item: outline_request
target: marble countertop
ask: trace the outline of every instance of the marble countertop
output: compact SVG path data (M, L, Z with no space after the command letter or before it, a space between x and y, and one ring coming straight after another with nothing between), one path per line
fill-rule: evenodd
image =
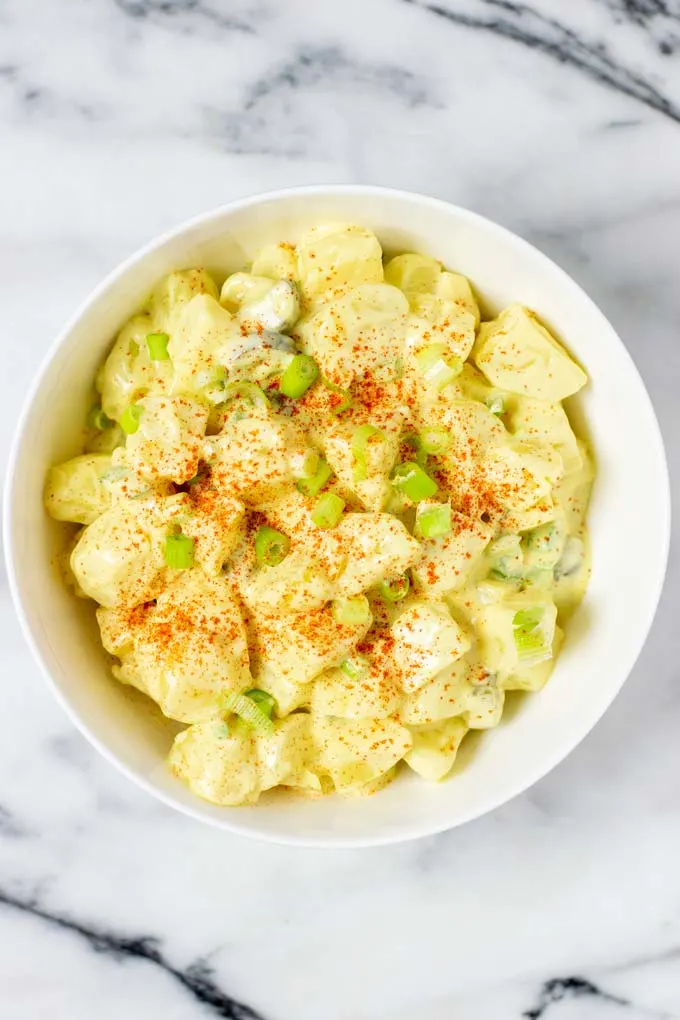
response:
M60 325L103 274L141 243L185 217L240 195L290 184L336 181L382 183L427 192L481 211L538 244L586 288L618 328L651 391L666 438L676 497L680 478L680 286L680 3L676 0L326 0L0 0L0 296L3 354L0 459L4 468L13 422L41 356ZM388 849L347 852L306 851L255 844L206 828L163 808L120 776L77 734L48 692L18 630L3 573L0 579L0 632L3 645L0 759L0 1012L1 1020L120 1020L227 1018L248 1020L669 1020L680 1017L680 627L676 529L665 596L646 648L622 694L589 738L547 778L503 809L452 833Z

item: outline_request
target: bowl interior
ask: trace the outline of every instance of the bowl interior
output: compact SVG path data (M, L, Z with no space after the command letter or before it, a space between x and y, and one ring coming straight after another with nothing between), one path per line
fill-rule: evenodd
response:
M131 258L101 286L60 337L34 389L20 427L7 494L6 534L10 576L25 630L64 707L98 748L134 779L176 807L212 823L268 839L307 844L360 845L392 841L442 830L485 812L530 785L569 752L601 715L627 676L647 634L660 593L666 561L669 524L667 475L659 430L644 387L625 349L601 313L566 275L532 247L482 218L432 199L378 189L322 188L275 194L238 203L192 222ZM62 583L54 561L63 543L63 530L44 515L41 497L46 468L79 451L82 422L96 368L120 325L138 308L156 281L171 270L203 264L221 278L244 265L262 244L283 239L293 241L312 224L332 220L355 221L374 229L386 250L413 250L432 255L471 278L489 313L515 301L530 305L566 344L589 372L590 384L574 403L573 413L584 421L595 450L598 471L591 509L592 579L585 601L569 625L565 646L549 684L541 694L520 698L497 730L466 742L452 779L432 786L407 773L376 797L353 801L305 801L273 797L253 808L219 809L197 799L165 770L163 762L175 729L143 698L112 680L99 640L91 603L78 602ZM635 550L635 580L626 574L621 550Z

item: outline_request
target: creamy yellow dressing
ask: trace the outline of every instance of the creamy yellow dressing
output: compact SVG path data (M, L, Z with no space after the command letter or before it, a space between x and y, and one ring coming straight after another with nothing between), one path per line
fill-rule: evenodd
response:
M483 323L471 283L431 258L408 252L386 262L376 235L358 225L322 224L295 245L273 243L219 286L203 268L173 273L158 285L145 308L122 328L96 378L101 403L90 413L87 450L47 473L44 505L55 519L83 525L69 552L69 583L96 603L103 646L115 659L114 676L153 699L167 717L185 725L170 749L169 767L201 797L221 805L252 803L266 790L285 786L307 795L372 793L391 779L402 762L427 780L447 776L466 732L499 724L507 690L539 691L549 679L569 617L584 595L590 571L585 517L594 470L586 444L575 436L562 402L585 385L586 375L530 309L515 305Z

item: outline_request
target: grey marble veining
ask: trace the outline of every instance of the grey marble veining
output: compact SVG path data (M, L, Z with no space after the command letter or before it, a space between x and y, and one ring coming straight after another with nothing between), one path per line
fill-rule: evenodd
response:
M664 430L676 498L680 473L680 288L680 3L676 0L316 0L0 0L0 286L3 354L1 467L26 387L56 330L102 275L139 244L189 215L249 192L308 182L361 181L412 188L466 204L516 230L552 256L588 290L617 327L646 380ZM25 648L0 574L0 633L3 641L0 760L0 1003L1 1020L120 1020L192 1020L210 1016L254 1020L669 1020L680 1017L680 789L677 752L680 711L677 534L675 530L666 594L647 646L623 692L594 732L558 769L516 801L463 829L405 846L372 851L326 853L256 845L203 828L166 810L118 776L77 734L52 700Z

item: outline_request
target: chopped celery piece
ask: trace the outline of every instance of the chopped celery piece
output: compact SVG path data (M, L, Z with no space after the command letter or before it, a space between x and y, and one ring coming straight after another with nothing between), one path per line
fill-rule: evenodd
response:
M438 455L445 451L451 443L451 436L445 428L437 426L425 427L420 433L419 439L421 447L427 454Z
M254 688L246 692L245 696L251 699L267 717L271 719L274 710L276 706L276 700L270 693L260 689Z
M547 639L542 625L546 610L542 607L534 607L518 611L514 614L512 622L514 638L519 661L523 665L533 665L550 658L552 654L551 643Z
M188 536L181 534L167 536L164 549L164 558L168 567L172 569L187 569L192 567L194 563L194 540Z
M161 332L156 333L149 333L146 337L146 341L150 360L155 361L159 361L170 360L170 355L168 349L169 338L168 334Z
M536 629L542 621L544 616L544 611L542 607L537 607L518 611L513 618L513 627L530 630Z
M399 577L390 581L382 581L378 586L379 595L387 601L395 604L405 598L409 591L410 587L410 580L408 574L404 574Z
M119 423L124 432L129 435L136 433L143 413L143 408L135 404L131 404L122 413Z
M324 458L320 458L315 473L309 476L298 479L296 484L299 491L304 495L308 497L315 497L331 478L334 473L327 462Z
M255 551L257 560L260 565L275 566L282 562L288 553L290 546L290 539L284 534L268 526L261 526L255 534Z
M370 443L383 442L385 438L384 434L379 430L370 424L365 424L356 428L352 436L351 447L354 458L354 479L359 482L367 479L367 451Z
M296 354L282 374L279 387L281 393L288 397L296 399L302 396L318 378L319 372L318 366L312 357L304 354Z
M370 662L363 656L358 654L347 658L340 663L340 668L350 679L358 681L365 678L370 671Z
M340 598L333 601L332 606L332 613L337 623L343 626L360 626L368 622L370 615L370 610L367 600L362 595L350 598Z
M333 528L340 522L344 508L346 502L333 492L329 492L323 494L318 498L310 516L313 523L320 529L328 529Z
M222 711L234 713L252 728L258 732L269 734L274 731L274 724L266 710L247 694L239 694L229 693L222 699Z
M463 368L463 360L451 356L447 361L444 356L447 352L446 344L432 344L420 351L416 356L417 365L426 382L433 385L440 391L455 380Z
M416 531L419 536L426 539L440 537L449 533L452 527L451 508L450 503L427 505L418 511L416 522Z
M416 462L405 462L397 466L393 473L392 482L395 488L402 492L414 503L433 496L437 490L437 483L426 474L424 470Z

